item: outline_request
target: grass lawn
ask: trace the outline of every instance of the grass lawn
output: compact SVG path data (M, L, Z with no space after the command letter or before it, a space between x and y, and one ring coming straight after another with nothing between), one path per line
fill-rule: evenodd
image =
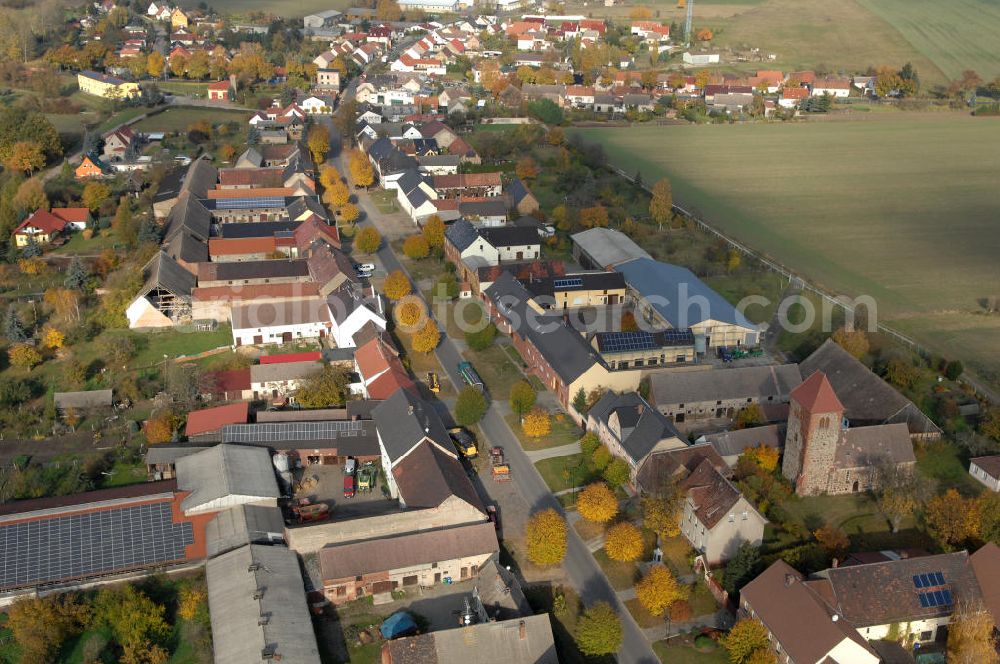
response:
M782 505L792 518L809 530L813 531L824 525L832 525L840 528L849 535L854 535L878 532L885 532L890 529L889 524L879 511L873 499L868 494L860 494L812 496L792 499ZM905 529L913 526L914 519L910 517L903 520L901 528Z
M703 580L699 579L694 585L689 599L692 609L692 615L696 617L699 616L713 614L717 612L719 607L714 597L708 589Z
M147 467L143 461L131 464L116 460L110 471L111 475L105 478L102 488L106 488L141 483L147 481Z
M645 609L637 598L633 598L625 601L625 605L640 628L646 628L655 627L664 624L664 618L655 616Z
M616 590L622 590L633 587L635 583L640 577L639 568L635 562L621 562L612 560L608 557L603 547L594 553L594 557L608 578L612 586Z
M164 81L156 83L162 92L170 94L174 94L190 96L206 96L208 84L206 82L188 81Z
M926 443L915 445L914 451L917 458L917 467L924 475L937 481L941 490L955 488L965 495L977 495L983 490L983 486L974 480L968 473L968 460L963 458L962 454L957 446L945 441L934 441Z
M389 190L379 189L377 190L372 190L369 194L373 202L381 213L386 214L397 212L399 208L397 197L395 191ZM402 253L397 254L403 259Z
M418 283L425 279L435 279L444 272L444 266L443 262L429 257L424 259L416 260L411 259L405 256L402 250L403 239L392 242L392 246L401 263L414 281Z
M582 454L577 454L540 460L535 465L542 478L553 493L576 487L581 487L598 478L599 474L591 472L584 463ZM567 496L572 504L572 496Z
M661 549L663 553L663 561L671 570L675 575L680 576L686 575L691 573L692 569L689 562L689 558L694 552L687 540L680 535L672 538L662 540L661 545Z
M445 390L445 384L449 381L442 379L442 368L434 353L418 353L413 351L410 336L404 333L394 332L393 334L396 339L404 357L412 374L421 380L425 379L427 372L433 371L439 373L439 380L442 384L442 390Z
M686 644L678 643L675 638L669 641L665 640L658 641L653 644L653 649L663 664L730 664L727 652L719 646L710 651L703 651Z
M571 444L578 441L582 435L582 431L567 417L561 411L550 416L551 430L550 435L536 438L525 435L517 415L513 413L507 415L506 420L525 450L539 450ZM562 422L558 419L557 415L563 415Z
M82 233L79 232L71 234L69 241L60 247L48 253L55 255L70 255L91 254L96 255L106 249L115 247L115 239L110 229L106 229L88 240L84 238Z
M114 330L103 333L112 336L129 336L135 341L138 351L131 364L136 367L152 366L162 362L164 354L171 358L195 355L205 351L232 344L232 334L229 324L222 324L215 330L208 332L186 331L182 328L172 328L160 331L136 332L125 330Z
M200 120L207 120L214 125L230 122L237 122L243 125L249 117L251 111L240 111L224 109L194 108L180 108L169 108L163 112L137 122L134 126L138 131L147 132L184 132L192 124Z
M466 350L463 355L473 366L484 382L488 393L492 399L501 400L508 399L512 385L523 378L521 371L503 351L500 347L495 345L481 351Z

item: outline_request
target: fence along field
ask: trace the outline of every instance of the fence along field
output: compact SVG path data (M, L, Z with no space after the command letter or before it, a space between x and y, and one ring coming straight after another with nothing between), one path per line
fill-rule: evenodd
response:
M724 232L771 257L824 289L852 296L869 294L879 302L879 320L910 334L928 348L958 358L995 383L1000 376L1000 315L984 316L983 300L1000 295L1000 273L996 238L1000 228L1000 194L995 175L1000 169L1000 154L987 148L997 130L996 123L953 113L902 114L891 113L862 122L603 128L573 130L588 140L603 144L613 163L631 174L638 168L647 183L666 173L672 180L676 202L696 212Z

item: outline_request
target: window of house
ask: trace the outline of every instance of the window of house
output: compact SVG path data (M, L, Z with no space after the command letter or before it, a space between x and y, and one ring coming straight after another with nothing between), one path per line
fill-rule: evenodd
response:
M643 367L645 363L643 359L637 359L634 361L634 365L636 368Z
M752 403L752 398L747 398L746 401L748 403Z
M923 641L927 641L931 639L932 637L933 632L931 631L922 631L919 636L919 640Z
M748 511L743 511L742 514L742 520L747 520L748 518Z
M433 562L431 566L432 568L436 568L438 567L438 563L437 562Z
M729 514L728 517L728 521L730 522L734 522L735 520L735 515L733 514Z
M685 406L686 405L682 403L678 405L679 410L680 409L683 409Z

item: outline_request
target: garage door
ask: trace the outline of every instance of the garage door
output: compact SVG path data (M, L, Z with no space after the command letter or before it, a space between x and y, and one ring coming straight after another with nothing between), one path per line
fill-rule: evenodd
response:
M418 578L417 574L412 576L407 576L403 577L403 586L413 586L418 584Z
M388 592L393 589L393 585L391 581L384 581L382 582L377 582L372 584L372 594L377 593Z

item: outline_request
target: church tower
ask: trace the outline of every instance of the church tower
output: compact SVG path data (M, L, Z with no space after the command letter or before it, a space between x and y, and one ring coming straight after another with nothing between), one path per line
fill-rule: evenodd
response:
M837 448L841 438L844 409L825 374L817 370L790 393L790 407L782 467L783 476L795 484L796 493L800 495L813 495L826 492L834 464Z

